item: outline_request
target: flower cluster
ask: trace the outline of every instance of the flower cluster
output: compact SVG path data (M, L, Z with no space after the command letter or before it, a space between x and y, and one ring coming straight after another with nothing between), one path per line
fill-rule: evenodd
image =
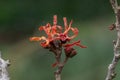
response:
M52 25L49 23L48 23L44 26L40 26L39 29L40 31L44 30L47 35L47 37L43 36L39 37L32 37L31 36L30 41L40 41L40 45L45 48L50 49L50 47L54 44L50 44L57 40L58 41L60 42L62 48L63 46L64 48L64 49L66 57L72 57L77 54L76 53L76 52L74 48L72 47L74 46L78 46L82 48L86 48L86 46L81 45L80 40L69 44L70 41L78 35L79 30L77 28L73 28L72 25L72 19L68 25L68 23L66 17L63 18L64 24L64 28L61 26L57 24L57 17L55 14L53 17L53 25ZM71 36L68 35L68 32L71 30L73 33L73 35Z

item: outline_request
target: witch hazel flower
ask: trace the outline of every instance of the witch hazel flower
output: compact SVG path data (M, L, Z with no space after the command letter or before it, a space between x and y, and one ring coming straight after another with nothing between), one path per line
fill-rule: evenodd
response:
M80 40L72 42L71 44L71 41L78 35L79 31L76 27L72 27L72 21L73 23L72 19L68 25L68 23L66 17L63 17L64 27L61 27L63 26L57 24L57 15L54 15L53 18L53 22L52 26L50 23L45 24L47 25L41 26L39 27L39 31L44 31L46 34L46 36L31 37L30 40L31 41L35 41L40 42L40 44L43 48L48 49L49 49L49 51L53 52L55 56L56 61L54 62L56 63L52 64L52 67L56 67L57 65L57 69L55 73L54 72L56 80L61 80L60 77L60 75L65 64L68 60L70 58L71 58L77 54L76 49L75 51L74 46L77 46L81 48L86 48L86 46L82 45ZM61 58L62 52L63 50L61 49L64 49L65 57L64 59L62 58ZM70 31L74 34L70 36L69 34ZM62 59L64 60L60 60Z
M49 23L48 23L44 26L40 26L39 29L40 31L44 30L47 36L48 37L43 36L39 37L32 37L31 36L30 41L36 41L40 42L40 45L44 48L50 49L50 47L54 44L50 44L53 43L55 41L59 41L62 46L60 47L64 47L65 53L67 57L71 57L75 54L76 54L76 52L73 48L73 46L79 46L81 48L86 48L86 46L81 45L80 40L72 43L70 43L71 40L75 38L78 34L79 30L76 28L72 27L72 21L73 23L72 19L68 25L68 23L66 17L63 18L64 24L64 28L61 26L57 24L57 15L54 15L53 18L53 25L52 25ZM73 35L71 36L68 35L68 32L71 30L73 33ZM72 53L72 56L71 55Z
M63 18L64 24L64 29L61 27L63 26L57 25L57 15L54 15L53 18L53 25L52 25L49 23L48 23L44 26L40 26L39 29L41 32L43 29L43 32L44 30L47 35L47 37L43 36L39 37L32 37L31 36L30 41L39 41L41 46L45 48L46 47L50 47L50 42L54 41L55 40L60 40L62 45L63 45L63 47L68 44L65 43L69 42L77 36L79 31L77 28L73 28L72 25L72 19L71 22L68 24L70 25L68 25L66 17ZM68 36L68 32L71 30L73 33L73 35L72 36ZM78 41L79 45L82 46L80 43L80 41ZM82 47L80 48L84 48L86 47Z
M44 48L48 49L54 53L55 55L60 57L62 55L57 53L57 51L56 53L57 49L62 51L62 48L64 48L64 50L66 57L71 58L77 54L76 50L72 47L77 46L81 48L86 48L86 46L82 45L81 44L80 40L76 41L72 43L70 43L72 39L73 39L78 35L79 31L76 27L72 27L72 21L73 23L72 19L68 25L68 23L66 17L63 17L64 27L61 26L57 24L57 15L54 15L53 18L53 22L52 26L50 23L48 23L44 26L40 26L39 29L39 31L43 31L45 32L47 36L33 37L30 38L30 41L36 41L40 42L40 45ZM69 31L72 31L73 33L73 35L71 36L69 36Z

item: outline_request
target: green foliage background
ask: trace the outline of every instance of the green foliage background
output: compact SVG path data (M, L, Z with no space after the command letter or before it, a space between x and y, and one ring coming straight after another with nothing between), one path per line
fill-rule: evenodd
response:
M12 80L55 80L53 74L56 69L51 67L51 64L54 63L54 55L47 50L46 50L39 46L39 43L35 42L36 43L32 42L29 41L29 37L35 35L35 36L39 36L45 34L38 31L38 27L41 25L45 25L47 22L51 22L52 25L52 20L53 15L57 14L59 20L58 24L64 25L63 24L62 17L67 17L69 22L72 18L73 20L73 26L78 27L79 29L79 36L75 39L73 40L77 40L80 39L82 43L83 44L87 46L89 48L83 49L79 49L81 48L76 47L78 54L73 58L68 61L63 70L62 76L62 80L104 80L107 72L107 68L109 63L111 62L113 55L113 47L112 40L116 39L116 35L115 31L109 31L108 28L111 24L115 22L115 16L111 7L109 0L10 0L4 1L6 0L1 0L0 3L0 49L2 52L2 54L5 59L9 59L11 62L11 66L9 67L9 71L11 79ZM120 76L120 72L119 68L120 64L119 62L117 70L118 75L117 76L114 80L119 80Z

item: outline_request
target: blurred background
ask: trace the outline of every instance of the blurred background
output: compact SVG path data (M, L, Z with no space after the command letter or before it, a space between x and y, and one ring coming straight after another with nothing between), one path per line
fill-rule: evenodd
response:
M39 26L44 25L49 21L52 25L53 15L57 14L58 18L58 24L63 25L63 17L67 17L68 21L73 20L73 27L77 27L79 30L79 36L72 41L81 39L82 44L86 45L88 47L85 49L80 49L79 47L75 47L78 53L76 56L69 60L67 64L65 66L62 73L62 80L104 80L106 76L108 64L111 62L113 55L113 46L112 41L116 39L116 35L115 31L110 31L108 28L111 24L115 22L115 16L111 6L109 2L109 0L6 0L0 0L0 50L4 59L9 59L11 62L11 66L8 68L11 80L55 80L53 74L56 69L51 67L51 64L53 64L55 60L53 54L47 50L42 48L39 44L38 42L31 42L29 41L29 37L34 36L39 36L44 35L44 32L39 32L38 30ZM118 75L114 80L119 80L120 76L120 71L117 67L117 71ZM116 66L120 66L120 62L119 64Z

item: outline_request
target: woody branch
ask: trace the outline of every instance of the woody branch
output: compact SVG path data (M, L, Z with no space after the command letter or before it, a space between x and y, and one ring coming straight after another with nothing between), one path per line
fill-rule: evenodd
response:
M10 63L9 64L9 60L5 61L3 58L2 60L1 53L0 51L0 80L10 80L10 79L8 75L7 69L6 69Z
M68 58L69 57L65 57L65 58L63 62L61 61L62 47L60 41L55 41L57 40L53 41L52 46L51 44L50 51L52 51L55 55L56 62L57 66L56 64L57 68L57 69L54 74L55 75L55 79L57 80L61 80L61 73L66 62L67 62ZM53 67L54 67L54 66L53 65Z
M118 4L117 0L110 0L110 2L114 11L116 17L116 21L114 25L116 29L117 33L117 40L113 42L114 44L114 56L112 61L110 65L109 63L108 69L108 72L105 80L113 80L111 79L115 78L116 74L115 69L119 60L120 60L120 6L118 6Z

